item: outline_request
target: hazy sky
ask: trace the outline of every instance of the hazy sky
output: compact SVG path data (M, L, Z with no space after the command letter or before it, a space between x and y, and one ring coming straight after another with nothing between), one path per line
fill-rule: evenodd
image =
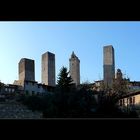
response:
M62 66L65 66L69 68L69 58L73 50L77 56L78 56L81 62L81 82L87 81L92 82L99 80L103 78L103 46L108 45L113 45L115 52L115 63L116 69L119 68L130 78L130 80L140 81L140 64L139 60L140 48L140 22L85 22L39 22L0 22L0 80L5 83L13 83L15 79L18 80L18 63L21 58L27 58L35 60L36 81L41 82L41 55L48 51L55 53L56 57L56 78L58 75L59 71Z

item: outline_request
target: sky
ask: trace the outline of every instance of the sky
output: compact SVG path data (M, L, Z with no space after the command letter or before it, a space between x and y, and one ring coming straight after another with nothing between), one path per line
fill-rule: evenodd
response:
M139 60L140 48L140 22L132 22L127 21L123 22L115 21L102 22L94 21L75 21L55 22L43 21L17 22L19 21L11 22L2 22L1 20L0 25L0 81L6 84L13 84L14 80L18 80L18 64L21 58L27 58L35 60L35 80L41 83L41 55L48 51L54 53L56 58L56 81L61 67L63 66L67 67L69 71L69 59L73 50L77 56L80 60L80 73L81 83L88 81L89 82L93 83L94 81L103 79L103 47L107 45L113 45L115 52L115 69L121 69L125 77L129 77L133 81L140 81L140 64Z

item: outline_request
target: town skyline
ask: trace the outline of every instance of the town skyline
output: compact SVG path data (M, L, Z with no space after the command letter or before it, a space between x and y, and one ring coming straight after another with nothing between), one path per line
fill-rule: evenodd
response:
M0 22L0 43L1 49L0 54L1 58L0 62L1 66L0 73L0 78L1 82L13 84L11 83L18 79L18 64L21 58L27 58L35 60L35 80L41 82L41 55L46 52L49 51L56 55L56 81L59 72L62 66L66 66L69 70L69 59L73 50L77 56L80 60L80 75L81 83L87 81L92 82L103 79L103 47L107 45L112 45L115 50L115 72L119 67L122 71L122 72L132 80L139 81L140 77L138 74L140 64L138 64L137 60L139 56L139 47L140 43L139 39L140 33L140 22Z

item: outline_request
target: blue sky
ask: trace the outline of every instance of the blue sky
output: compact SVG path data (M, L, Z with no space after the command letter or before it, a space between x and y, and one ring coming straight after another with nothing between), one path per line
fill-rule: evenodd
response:
M99 80L103 78L103 46L108 45L113 45L115 52L115 63L116 69L119 68L130 78L130 80L140 81L140 71L139 73L140 65L139 61L140 47L140 22L95 22L97 21L90 22L84 21L86 22L47 22L35 21L33 22L0 22L0 80L5 83L13 83L18 77L18 63L21 58L27 58L35 60L36 81L41 82L41 55L48 51L55 53L56 57L56 78L58 75L59 71L62 66L65 66L69 68L69 59L73 50L77 56L78 56L81 62L81 82L89 81L90 82L94 82L95 80Z

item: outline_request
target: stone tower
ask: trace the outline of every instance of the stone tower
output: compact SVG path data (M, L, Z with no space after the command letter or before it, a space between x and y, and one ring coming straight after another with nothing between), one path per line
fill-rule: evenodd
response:
M24 80L31 81L35 81L35 65L34 60L29 59L25 58L22 58L19 63L19 80L24 81Z
M55 54L48 52L47 52L43 54L42 57L42 84L44 84L50 86L55 86Z
M108 45L110 46L104 46L104 61L103 59L104 63L103 65L104 69L103 67L104 71L104 82L105 86L107 86L112 87L113 81L113 80L115 77L115 66L114 53L114 49L112 45Z
M69 60L70 64L69 63L70 67L70 74L73 80L73 84L74 83L77 85L75 86L80 85L80 61L76 55L75 55L73 51L71 57Z

